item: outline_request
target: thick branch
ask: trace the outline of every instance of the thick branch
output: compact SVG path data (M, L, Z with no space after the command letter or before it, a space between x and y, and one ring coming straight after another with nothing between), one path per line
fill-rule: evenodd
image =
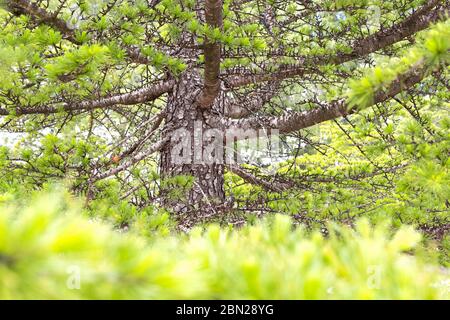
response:
M240 177L249 183L263 187L265 190L275 192L281 192L293 186L293 184L274 181L268 181L261 177L257 177L238 165L228 165L227 168L232 172Z
M204 87L197 102L201 108L207 108L211 106L219 92L220 86L219 74L220 70L221 50L221 46L219 42L212 42L208 39L205 39L204 54L205 59L204 82ZM222 0L205 0L205 14L206 22L212 29L217 28L222 28L223 21L222 12Z
M91 184L99 180L101 180L113 175L117 174L127 169L133 165L144 159L149 157L152 154L156 152L161 150L164 146L169 140L170 140L168 136L167 138L161 140L155 143L146 150L141 152L124 163L115 168L109 170L103 173L93 176L89 181L90 185Z
M290 113L282 116L275 116L257 117L239 120L228 120L227 126L231 129L250 129L269 128L278 129L281 134L285 134L302 129L307 128L322 122L338 118L355 113L358 109L355 107L350 108L345 99L343 99L334 101L322 107L307 111ZM427 67L423 62L415 66L407 72L400 75L393 81L385 91L381 89L375 92L373 101L366 107L383 102L393 97L406 89L411 87L419 82L425 77L427 71Z
M79 110L84 111L96 109L104 109L116 105L134 105L155 100L157 98L163 94L170 91L174 85L174 81L165 81L157 84L139 89L128 93L120 94L108 97L104 97L97 99L71 103L65 103L59 106L55 106L47 105L31 107L17 107L11 110L0 108L0 115L8 115L13 114L17 115L36 114L51 114L63 111L77 111Z
M358 40L352 45L352 49L350 53L338 53L334 55L326 55L315 57L299 57L298 62L294 65L281 67L277 70L273 72L267 72L251 75L230 77L226 82L229 88L238 87L273 80L280 80L303 75L315 70L317 66L330 64L339 65L352 60L360 58L396 43L424 29L443 18L450 13L448 1L436 0L431 0L426 4L403 21L387 29L378 32L365 38Z

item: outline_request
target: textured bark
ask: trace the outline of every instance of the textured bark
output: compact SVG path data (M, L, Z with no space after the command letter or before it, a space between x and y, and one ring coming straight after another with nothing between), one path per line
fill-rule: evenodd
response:
M189 227L206 219L216 213L216 205L224 202L225 198L224 187L224 165L219 163L205 164L194 152L194 145L203 152L205 146L198 147L198 139L194 139L194 130L201 127L203 132L214 127L210 121L213 113L223 113L223 100L219 98L215 102L212 108L206 110L198 108L196 102L202 88L200 75L196 71L184 75L174 87L168 98L165 125L161 136L169 141L161 151L160 171L162 180L179 175L186 175L194 177L194 183L191 189L186 192L182 198L170 198L170 189L162 190L162 201L164 206L171 209L182 227ZM174 132L181 129L187 131L191 138L190 149L182 152L190 152L191 163L176 163L172 157L172 153L178 141Z
M201 94L198 99L198 103L201 108L208 108L212 105L220 90L220 82L219 78L221 55L221 46L219 42L212 42L208 39L205 39L204 54L205 59L204 82L204 86ZM222 15L222 0L205 0L205 19L207 24L212 28L217 28L222 29L223 20Z

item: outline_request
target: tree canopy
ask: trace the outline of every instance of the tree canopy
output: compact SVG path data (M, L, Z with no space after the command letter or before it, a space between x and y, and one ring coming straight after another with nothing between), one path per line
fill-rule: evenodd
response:
M292 280L303 291L273 291L274 297L321 298L333 281L342 287L336 297L349 298L417 297L416 292L424 290L420 298L438 298L438 293L422 289L432 280L405 284L405 295L392 292L402 272L396 267L403 251L416 246L422 234L422 248L437 248L439 263L449 266L450 125L449 111L450 7L449 0L199 0L3 0L0 6L0 202L13 213L0 217L0 279L8 279L8 266L15 250L29 252L27 230L39 231L39 219L47 221L41 229L51 235L51 219L61 219L62 228L83 228L83 219L100 220L113 226L98 243L111 263L111 272L130 272L139 277L145 273L143 284L157 282L151 294L169 297L213 297L214 289L224 294L219 297L269 298L275 276L265 278L265 272L283 275L275 264L265 263L261 253L267 249L286 261L284 267L300 269L315 263L321 267L301 281L294 272ZM338 273L343 258L330 252L347 252L362 278L367 265L357 267L360 251L367 249L376 242L373 259L384 259L393 279L385 291L352 291L346 287L360 283ZM163 261L158 268L170 270L151 280L146 259L172 248L171 236L182 249L177 251L193 269L191 280L209 276L193 264L197 253L217 279L205 280L205 287L186 290L190 285L178 280L183 262ZM81 199L75 215L68 220L36 211L36 218L28 218L31 194L43 192L45 198L57 186L63 186L65 196ZM111 252L145 238L158 239L156 247L138 258L139 244L130 245L134 261L123 270ZM225 266L209 265L225 237L223 263L242 278L234 294L224 279ZM40 245L42 267L51 264L65 233L58 230L51 241ZM319 253L293 261L276 243L279 239L294 255L301 251L295 241ZM250 242L255 250L243 251L239 259L244 264L232 266L226 252L231 252L242 242ZM67 251L73 251L97 233L91 229L70 238ZM76 297L102 297L103 292L110 292L109 297L121 297L124 292L91 288ZM0 297L23 296L14 282L0 290ZM395 241L406 232L414 244L404 248ZM332 270L330 278L316 283L316 275ZM16 247L5 239L13 234L24 247ZM65 213L74 200L59 200ZM418 264L410 275L426 274ZM117 231L133 233L130 238L114 235ZM350 245L352 237L356 237L361 248ZM106 237L116 237L110 248ZM93 255L89 250L80 249L86 257ZM403 224L413 225L418 233ZM24 275L34 271L24 268Z

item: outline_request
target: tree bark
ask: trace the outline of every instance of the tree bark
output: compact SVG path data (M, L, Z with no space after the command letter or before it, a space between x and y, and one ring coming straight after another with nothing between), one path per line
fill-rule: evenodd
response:
M208 129L220 130L214 127L213 115L223 114L223 99L219 96L211 109L203 109L199 107L196 101L202 90L202 80L198 72L194 71L183 75L176 84L168 97L167 106L167 113L161 139L169 139L161 151L160 172L162 181L168 181L175 176L189 176L193 178L192 186L180 193L184 186L163 182L162 191L162 205L171 210L180 226L187 228L207 220L217 214L216 206L225 202L224 181L224 163L206 163L203 158L207 144L204 140L204 134ZM180 149L181 142L185 147ZM173 192L176 187L178 192Z

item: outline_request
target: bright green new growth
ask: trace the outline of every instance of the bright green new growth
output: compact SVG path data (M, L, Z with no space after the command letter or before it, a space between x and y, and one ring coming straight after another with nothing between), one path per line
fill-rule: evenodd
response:
M227 230L211 224L206 230L195 229L187 236L162 238L150 242L132 234L119 234L105 225L80 217L77 204L69 198L60 194L43 194L32 203L21 207L12 207L6 198L0 210L0 298L46 298L61 299L84 298L104 299L113 298L160 299L171 298L276 299L425 299L448 298L447 278L437 267L428 265L420 258L409 254L419 243L421 236L410 227L404 226L391 236L386 224L372 229L366 219L358 222L354 231L346 227L330 226L330 234L328 238L316 232L310 234L292 224L288 217L280 216L237 230Z
M373 103L374 94L377 90L387 88L392 81L400 74L404 72L416 64L422 63L428 66L430 72L441 65L447 65L450 60L450 19L435 25L418 38L419 43L412 48L408 49L402 58L396 58L386 62L382 66L371 69L368 75L358 80L353 80L349 82L348 102L349 107L365 108Z

